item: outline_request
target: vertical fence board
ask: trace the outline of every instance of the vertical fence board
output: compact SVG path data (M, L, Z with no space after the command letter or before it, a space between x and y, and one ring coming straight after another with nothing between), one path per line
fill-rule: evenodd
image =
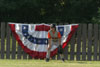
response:
M97 60L97 55L98 43L98 24L94 24L94 59L92 60Z
M12 36L12 59L15 59L16 57L16 41L13 35Z
M80 51L81 47L81 28L82 24L79 24L79 26L77 30L77 51L76 60L80 60L80 53L81 49Z
M88 24L88 54L87 52L88 58L87 58L90 62L91 60L91 56L92 56L91 52L92 42L92 26L93 28L92 24Z
M1 39L0 41L0 60L1 58ZM1 37L1 22L0 24L0 39Z
M100 59L100 24L99 26L99 32L98 30L99 34L99 41L98 39L99 43L99 61Z
M5 23L3 21L1 24L1 32L2 30L1 35L1 59L4 59L5 54L4 56L5 44Z
M32 56L28 55L28 59L32 59Z
M20 45L18 43L17 52L17 59L21 59L21 51L22 49Z
M6 28L7 34L6 32L7 37L6 48L6 59L10 59L10 42L11 38L10 40L11 35L11 31L9 25L7 23L7 30Z
M55 60L56 58L56 56L54 56L53 55L52 60Z
M27 59L27 53L23 51L23 59Z
M74 53L75 41L75 34L74 34L71 39L71 43L69 44L71 44L70 55L70 60L74 60Z
M82 31L82 60L86 60L86 44L87 40L86 42L87 38L87 25L85 24L83 24Z
M67 60L68 60L68 47L67 45L64 49L64 59Z

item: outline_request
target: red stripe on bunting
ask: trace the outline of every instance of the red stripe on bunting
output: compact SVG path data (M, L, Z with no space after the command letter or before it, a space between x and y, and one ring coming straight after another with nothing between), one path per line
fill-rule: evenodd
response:
M35 31L49 31L50 30L50 26L44 25L36 25Z
M63 44L62 48L65 48L70 40L72 36L75 32L79 25L72 25L71 27L71 31L68 36L68 37L64 43Z

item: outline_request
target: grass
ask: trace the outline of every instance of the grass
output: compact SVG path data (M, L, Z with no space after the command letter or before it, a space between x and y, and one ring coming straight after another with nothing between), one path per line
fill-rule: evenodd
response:
M100 61L67 61L63 62L60 60L50 60L50 62L45 62L45 60L0 60L0 67L100 67Z

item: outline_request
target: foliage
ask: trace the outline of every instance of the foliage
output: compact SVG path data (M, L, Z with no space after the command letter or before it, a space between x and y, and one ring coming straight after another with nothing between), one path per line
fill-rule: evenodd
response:
M3 21L8 21L23 22L36 22L34 23L40 22L44 23L45 22L49 23L53 22L51 23L58 21L62 22L77 23L83 23L81 22L89 23L93 17L97 16L97 13L100 2L99 0L0 0L0 20Z
M96 23L100 24L100 7L97 13L98 15L97 16L92 18L92 22L95 23Z

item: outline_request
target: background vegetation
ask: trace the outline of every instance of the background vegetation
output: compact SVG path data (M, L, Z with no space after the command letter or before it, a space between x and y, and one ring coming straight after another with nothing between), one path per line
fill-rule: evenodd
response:
M0 21L13 22L29 22L29 23L33 22L38 23L36 22L43 23L51 23L59 21L60 22L76 23L100 23L100 0L0 0Z

